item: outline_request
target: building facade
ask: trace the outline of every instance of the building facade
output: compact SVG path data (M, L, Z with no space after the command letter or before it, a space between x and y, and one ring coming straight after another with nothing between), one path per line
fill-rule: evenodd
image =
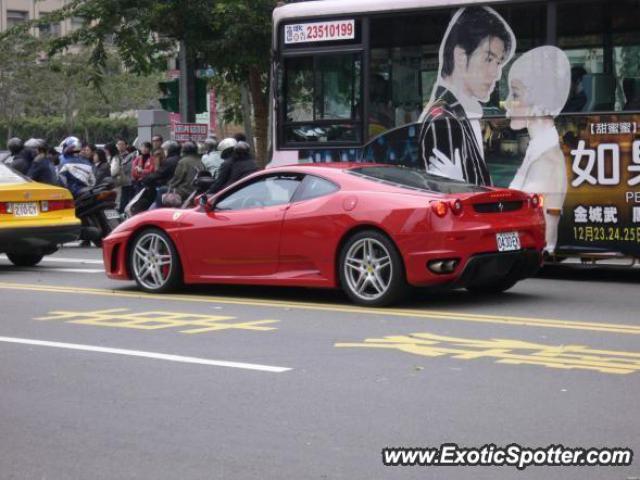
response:
M0 31L4 31L18 24L29 20L38 19L64 6L66 0L0 0ZM51 23L35 28L32 33L37 36L51 36L56 37L64 35L76 29L82 25L82 19L78 18L74 18L61 22Z

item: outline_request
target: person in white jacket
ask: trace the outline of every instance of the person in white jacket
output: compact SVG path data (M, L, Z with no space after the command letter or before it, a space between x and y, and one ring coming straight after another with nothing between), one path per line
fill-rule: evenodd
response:
M567 175L564 155L561 149L559 135L555 127L554 119L562 110L568 98L571 82L571 67L566 54L561 50L552 46L543 46L528 51L514 62L509 73L509 85L510 91L506 106L511 128L515 130L527 129L530 139L524 160L511 183L510 188L539 194L543 197L546 226L546 251L551 254L555 251L558 234L558 227L567 189Z

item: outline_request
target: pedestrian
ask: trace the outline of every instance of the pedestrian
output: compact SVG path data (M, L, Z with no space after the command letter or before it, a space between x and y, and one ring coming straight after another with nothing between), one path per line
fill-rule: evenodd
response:
M244 177L258 170L257 164L251 155L250 146L245 142L237 142L232 138L227 138L220 142L218 146L223 162L218 171L215 181L207 192L210 193L216 193L221 190Z
M105 144L104 148L105 154L106 152L107 161L110 163L114 156L116 156L118 152L116 145L112 142L108 142L110 143Z
M80 152L80 156L90 162L93 163L94 159L94 155L97 150L97 148L95 144L87 143L89 142L84 142L82 145Z
M118 195L117 199L120 213L124 212L124 208L129 202L133 196L133 190L131 176L131 171L134 154L129 152L129 145L125 139L119 138L116 143L117 154L111 160L111 175L114 180L116 191Z
M42 140L36 148L36 156L30 166L27 176L37 182L53 185L57 185L58 183L56 169L49 154L49 148Z
M132 180L134 185L134 189L137 193L142 186L141 182L143 179L156 170L157 167L156 162L151 155L152 146L150 142L143 142L140 148L140 155L134 159L132 167Z
M94 173L96 180L96 185L99 185L108 180L111 180L111 172L109 163L107 159L107 154L105 150L101 149L97 149L94 153L93 157Z
M198 147L194 142L188 141L182 147L182 157L178 163L174 175L168 185L169 192L177 194L180 198L175 198L165 206L178 206L194 191L195 187L193 181L199 171L204 169L201 159L198 155Z
M162 196L169 190L167 185L174 175L179 161L180 161L181 147L176 141L168 141L163 143L162 151L166 154L164 160L160 162L158 169L143 180L145 186L156 188L156 200L151 208L155 208L162 205Z
M155 151L161 148L162 148L163 141L163 137L160 135L153 135L151 141L151 151Z

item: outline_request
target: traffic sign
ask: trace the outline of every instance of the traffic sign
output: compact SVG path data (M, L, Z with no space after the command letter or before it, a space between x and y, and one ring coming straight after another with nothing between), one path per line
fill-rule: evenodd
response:
M204 142L208 136L208 124L190 123L176 123L174 129L174 139L180 142L189 141L200 142Z

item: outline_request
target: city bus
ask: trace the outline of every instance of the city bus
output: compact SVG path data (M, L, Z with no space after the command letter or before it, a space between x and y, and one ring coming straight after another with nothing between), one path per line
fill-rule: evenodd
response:
M301 162L378 162L420 169L479 185L517 188L542 194L545 201L549 261L578 257L588 262L618 257L630 260L630 266L640 259L640 9L640 0L498 0L481 2L465 0L321 0L287 4L274 9L271 141L271 166Z

